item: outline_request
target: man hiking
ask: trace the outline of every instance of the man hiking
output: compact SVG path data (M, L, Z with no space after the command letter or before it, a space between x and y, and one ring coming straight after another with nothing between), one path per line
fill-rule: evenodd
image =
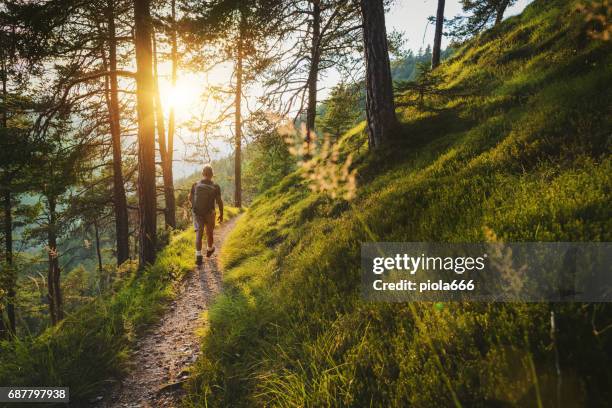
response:
M206 256L210 257L215 250L213 236L215 221L215 201L219 208L219 214L218 221L223 222L223 204L220 186L212 181L213 173L213 168L208 164L203 167L202 174L203 178L199 181L193 184L189 196L189 200L192 207L194 228L196 232L196 263L199 267L203 261L202 252L202 248L203 230L205 229L207 237L207 245Z

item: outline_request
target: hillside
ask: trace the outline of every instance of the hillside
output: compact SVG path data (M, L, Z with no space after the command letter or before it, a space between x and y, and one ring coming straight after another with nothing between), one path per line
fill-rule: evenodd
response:
M422 107L407 102L415 97L406 93L397 97L402 129L393 148L378 155L368 154L363 124L344 135L340 142L341 158L351 152L358 179L356 197L349 202L312 192L298 170L256 199L230 235L222 253L225 276L224 291L209 313L210 323L189 389L188 406L241 406L551 406L556 399L559 363L563 380L560 392L565 406L606 406L612 397L612 330L602 331L612 321L612 308L606 304L538 304L420 303L402 304L366 303L359 296L361 241L413 241L476 242L488 240L519 241L610 241L612 228L610 139L612 64L611 44L589 39L583 31L583 17L574 12L575 2L537 0L521 13L465 44L434 73L441 83L435 91L426 95ZM557 313L558 336L554 346L550 336L550 311Z

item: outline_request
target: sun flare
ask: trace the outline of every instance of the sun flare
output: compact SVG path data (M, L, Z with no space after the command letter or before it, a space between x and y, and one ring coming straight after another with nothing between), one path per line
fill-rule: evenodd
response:
M160 95L164 109L174 108L177 116L185 117L188 116L188 112L195 109L199 105L201 96L201 87L194 78L180 78L173 87L169 81L160 83Z

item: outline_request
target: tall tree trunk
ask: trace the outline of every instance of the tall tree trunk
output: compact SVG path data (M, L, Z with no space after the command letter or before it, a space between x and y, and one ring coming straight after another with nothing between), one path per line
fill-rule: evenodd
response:
M444 16L445 0L438 0L438 3L436 17L436 24L435 31L434 44L432 54L432 59L431 66L433 70L440 64L441 54L441 44L443 32Z
M6 273L8 274L7 279L7 301L6 305L7 319L8 326L5 325L4 318L2 312L2 305L0 305L0 338L5 337L5 334L15 334L16 330L15 313L15 308L14 304L15 296L16 277L13 268L13 246L12 231L13 227L12 210L12 194L9 186L9 182L6 182L3 200L4 214L5 255L5 260L7 267ZM1 63L1 72L0 72L2 84L2 102L5 104L8 97L6 60L2 54ZM2 128L6 129L8 126L8 119L7 108L6 105L2 107Z
M2 56L0 63L1 65L0 78L2 82L2 103L2 127L6 129L7 125L6 100L7 95L6 84L6 78L4 56ZM8 253L8 243L12 238L12 220L10 219L12 215L7 216L6 205L6 200L4 206L4 221L5 219L4 230L5 237L7 244L7 255ZM6 326L4 315L4 305L0 301L0 340L6 338L8 334L8 330ZM11 238L7 237L11 234ZM7 257L7 264L8 262L8 255ZM9 213L10 211L10 205L9 207Z
M318 78L320 58L321 14L320 0L312 0L312 31L309 74L308 79L308 99L306 125L306 135L307 149L310 150L310 144L315 126L317 98Z
M48 235L48 260L49 264L48 269L48 296L51 321L53 325L58 324L63 318L63 305L61 293L60 278L60 271L57 244L57 236L56 229L57 225L56 210L56 201L55 197L51 196L46 198L48 202L49 219L47 235Z
M376 148L388 143L397 129L397 120L395 114L392 83L387 40L386 35L384 9L383 0L360 0L363 28L363 38L366 66L366 114L370 148Z
M242 133L242 120L241 113L242 93L243 71L243 46L244 24L245 24L244 15L240 11L240 21L239 34L236 55L236 77L235 100L235 155L234 159L235 181L234 204L236 207L240 208L242 203L241 170L241 155Z
M5 326L3 321L0 330L0 337L1 339L3 334L1 332L3 328L7 334L16 334L15 303L15 294L16 279L15 272L13 269L13 246L12 231L13 227L12 216L12 202L11 191L7 189L4 194L4 222L5 244L5 256L6 268L5 273L9 274L6 276L7 286L7 298L6 309L8 321L7 320L8 326ZM0 314L0 320L3 320L3 315Z
M174 208L170 209L168 203L171 200L174 205L174 192L173 183L169 176L172 176L171 171L169 174L167 170L173 166L169 163L165 135L165 128L163 110L159 89L159 85L157 51L155 34L154 31L152 35L153 49L153 61L155 97L155 114L161 165L164 190L165 209L164 213L165 227L176 228Z
M508 5L510 0L500 0L496 9L496 15L495 26L502 22L505 11Z
M4 339L8 337L8 331L4 318L4 314L2 305L0 303L0 340Z
M156 231L156 203L155 132L154 107L154 85L152 67L152 53L151 40L152 28L150 12L150 0L134 0L136 63L137 67L136 78L137 89L138 145L138 186L139 208L139 265L141 269L155 261Z
M115 20L115 7L114 0L107 0L107 7L108 42L109 50L109 66L110 74L108 78L107 102L109 114L110 129L112 142L113 168L113 200L115 217L116 249L117 264L119 265L129 259L129 222L126 195L122 170L122 152L121 141L120 112L118 94L117 63L117 50Z
M4 313L5 305L0 301L0 340L7 338L10 331L9 327L7 327L8 320L5 321ZM7 216L7 212L6 203L4 205L4 233L7 241L12 238L12 228L11 223L10 216ZM5 240L5 243L7 248L6 253L7 263L8 265L8 245ZM8 273L3 268L2 273ZM9 234L11 234L11 238L7 238ZM8 310L8 301L6 307ZM9 211L10 213L10 206ZM5 288L0 288L1 289Z
M167 176L167 181L165 181L166 195L165 194L166 206L166 223L176 229L176 206L173 179L173 159L174 145L175 123L175 108L171 105L169 114L166 156L166 167L163 174ZM177 39L176 24L176 0L171 0L171 22L172 26L170 38L171 46L171 84L173 88L176 86L178 65Z

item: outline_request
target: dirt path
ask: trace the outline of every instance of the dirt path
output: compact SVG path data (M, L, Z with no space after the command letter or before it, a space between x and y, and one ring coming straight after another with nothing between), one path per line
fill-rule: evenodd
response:
M233 227L238 216L216 229L215 234L216 251L210 259L205 258L202 266L193 270L180 285L179 293L159 322L137 343L133 359L131 372L107 397L97 397L92 406L101 408L122 407L177 407L182 394L181 385L188 376L187 368L194 362L199 353L200 342L194 331L204 324L201 315L209 306L214 297L221 290L222 273L217 262L217 256L226 235Z

